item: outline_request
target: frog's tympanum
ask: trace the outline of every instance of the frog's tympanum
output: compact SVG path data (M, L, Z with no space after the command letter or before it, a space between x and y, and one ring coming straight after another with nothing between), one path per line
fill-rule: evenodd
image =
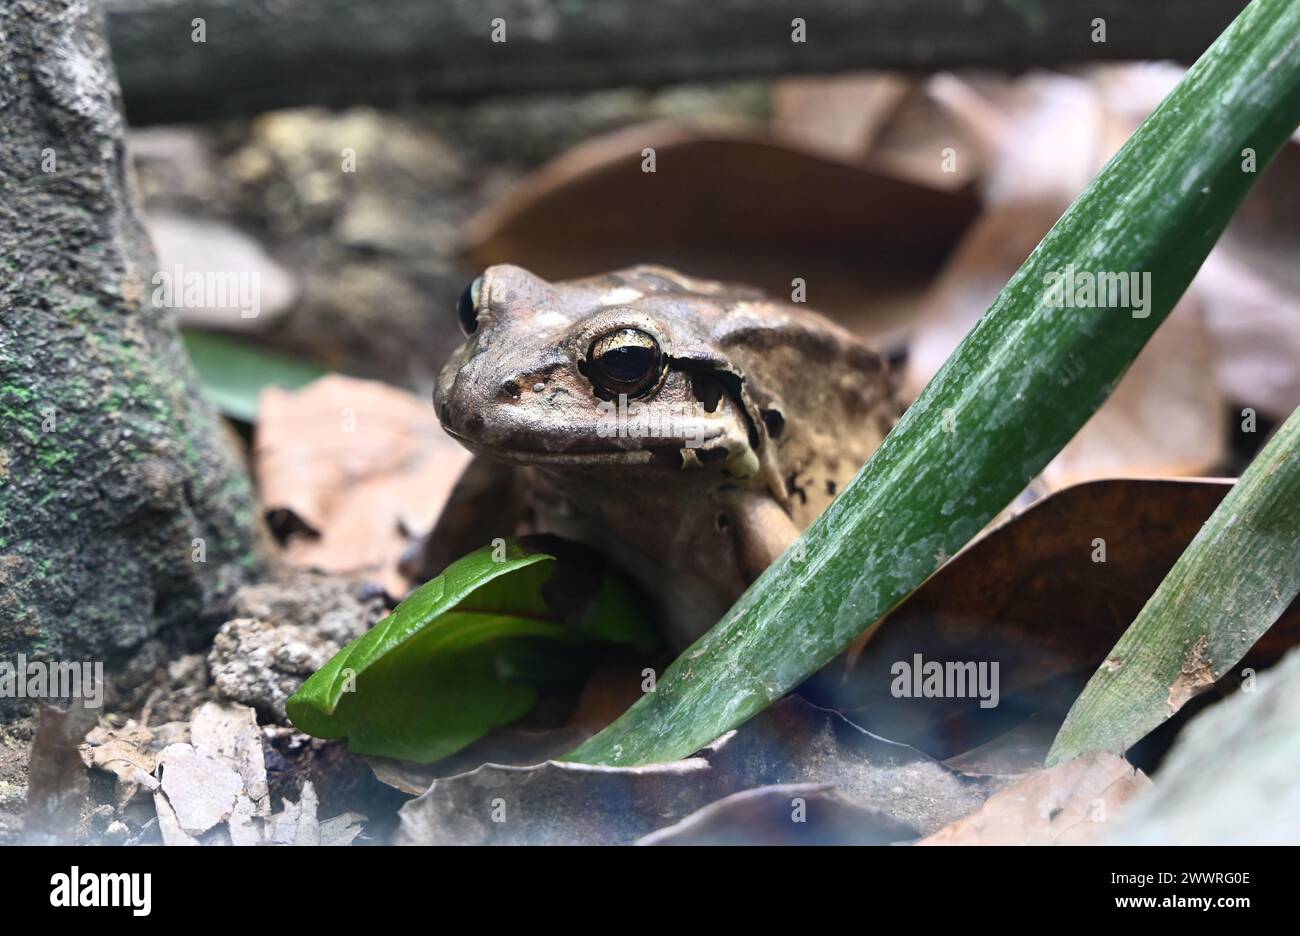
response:
M582 280L551 284L514 265L492 266L468 288L459 305L460 324L468 339L442 370L434 398L443 427L476 454L510 466L526 529L559 534L604 550L664 602L672 638L680 645L702 634L823 510L876 449L897 415L884 359L841 328L802 306L777 302L755 291L684 276L663 267L641 266Z

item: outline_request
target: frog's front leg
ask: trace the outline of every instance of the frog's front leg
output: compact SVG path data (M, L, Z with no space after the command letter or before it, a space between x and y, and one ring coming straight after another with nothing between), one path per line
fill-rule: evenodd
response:
M426 536L413 542L402 557L401 572L412 582L418 585L441 573L452 562L500 537L536 531L528 527L529 507L522 491L517 469L478 455L469 463L455 486L434 527Z
M765 493L738 493L727 500L727 515L732 527L738 563L747 584L755 580L800 536L800 530L782 506Z

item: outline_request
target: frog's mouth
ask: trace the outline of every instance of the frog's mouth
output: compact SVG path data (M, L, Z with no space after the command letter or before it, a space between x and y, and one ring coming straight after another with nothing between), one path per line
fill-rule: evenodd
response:
M681 439L641 439L639 447L622 447L610 444L613 440L593 439L590 446L573 448L562 451L548 450L529 445L491 444L445 427L446 432L473 453L506 463L563 470L567 468L587 470L641 468L678 472L685 469L721 465L724 471L744 476L749 473L747 466L752 457L747 444L738 444L723 431L717 431L697 446Z

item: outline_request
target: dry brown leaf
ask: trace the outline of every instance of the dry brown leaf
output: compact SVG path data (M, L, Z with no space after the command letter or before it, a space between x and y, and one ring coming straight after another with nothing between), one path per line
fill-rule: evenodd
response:
M27 774L26 805L24 817L24 837L29 844L72 844L76 842L83 807L88 798L89 781L79 748L96 719L94 710L86 707L81 700L74 700L66 710L47 704L40 708L31 745Z
M318 797L310 780L303 782L299 803L285 798L281 812L272 814L262 735L253 709L241 705L209 702L197 709L188 727L190 741L170 744L157 755L158 774L153 798L164 845L348 845L359 835L364 816L347 812L323 823L317 820Z
M1008 280L1058 218L1065 205L1055 201L1010 204L986 211L966 232L940 275L932 284L918 312L901 389L906 400L915 399L983 314Z
M1296 288L1267 278L1249 263L1238 259L1230 250L1215 250L1210 254L1193 284L1194 293L1205 309L1206 326L1213 339L1216 356L1214 371L1218 384L1232 402L1253 408L1277 421L1283 419L1300 404L1300 295ZM1300 239L1295 246L1295 255L1300 256Z
M890 73L876 73L817 77L790 78L777 82L772 91L773 128L778 134L796 144L818 149L845 159L862 159L872 146L877 135L892 117L915 83L904 76Z
M1212 472L1225 458L1227 433L1225 404L1216 382L1207 378L1215 364L1214 346L1194 299L1185 296L1137 358L1104 405L1041 474L1048 491L1096 478L1123 476L1194 476ZM982 315L1066 206L1051 200L998 204L973 225L922 305L902 386L905 398L914 399ZM1085 310L1062 310L1061 314L1087 314Z
M1114 815L1137 794L1152 784L1145 774L1136 770L1122 758L1110 753L1095 752L1037 773L992 796L975 812L917 843L921 845L1047 845L1086 844L1101 835Z
M980 179L987 169L988 155L976 142L976 135L968 123L974 116L969 109L959 114L948 109L935 93L935 83L941 76L935 76L920 86L913 85L876 134L867 157L867 164L890 174L935 188L946 190L964 190Z
M915 828L883 812L846 797L829 784L785 784L759 787L736 793L710 804L670 826L658 830L638 840L637 845L698 845L721 846L748 845L886 845L915 839L918 834Z
M159 750L154 732L144 725L129 721L119 729L103 722L90 731L80 749L83 762L88 767L112 773L116 778L116 800L119 811L143 788L151 792L157 789L158 783L152 775L157 766Z
M968 81L952 76L935 76L930 92L965 124L991 166L983 182L990 210L972 227L922 305L905 378L905 395L915 397L992 303L998 293L1069 204L1160 98L1146 86L1163 87L1163 77L1144 79L1136 72L1122 85L1123 72L1112 70L1095 79L1058 75L1033 75L1019 81L988 78ZM1161 475L1192 476L1213 471L1226 456L1226 415L1221 391L1206 375L1214 372L1216 350L1196 300L1189 297L1180 303L1096 415L1044 471L1041 480L1049 491L1100 477Z
M753 131L710 129L660 122L590 140L547 164L478 216L467 228L465 259L476 267L510 261L552 280L588 275L637 263L661 263L700 277L749 283L778 296L790 295L794 278L806 280L808 303L864 335L878 334L905 321L919 292L979 209L969 194L937 191ZM642 171L645 148L653 148L656 172Z
M1206 325L1215 345L1214 373L1221 388L1231 401L1252 407L1274 419L1283 419L1300 404L1300 273L1294 260L1300 253L1300 144L1290 141L1261 173L1189 289L1204 309ZM1121 138L1132 132L1185 73L1181 67L1166 63L1100 68L1092 78L1102 92L1111 121Z
M832 707L875 734L912 745L938 758L952 758L974 749L1035 716L1055 732L1075 698L1231 486L1228 481L1123 479L1091 482L1055 493L978 539L945 565L848 652L799 690L819 704ZM897 698L891 691L898 661L913 663L916 653L925 661L980 661L998 666L998 706L982 709L977 697ZM1298 602L1256 643L1242 665L1263 669L1300 640L1300 606ZM1236 684L1230 675L1220 684L1223 690Z
M386 384L331 375L295 392L269 387L262 395L254 456L256 476L271 524L286 536L286 556L294 566L373 578L395 596L404 595L411 584L398 571L398 562L411 537L431 529L470 455L442 431L431 404Z
M990 783L961 776L913 749L870 735L833 712L818 709L796 696L788 696L689 759L636 767L613 767L552 760L531 765L509 766L488 762L469 771L435 777L423 795L402 807L398 842L409 844L622 844L632 842L738 791L775 785L811 784L832 786L854 803L867 806L901 836L906 828L930 833L969 813L989 795ZM425 776L401 771L401 763L374 763L377 775L403 789L418 789Z
M178 743L166 747L158 757L161 770L160 788L155 794L155 800L165 798L181 829L190 836L201 835L216 825L229 819L244 788L242 780L236 769L224 759L199 752L191 745Z

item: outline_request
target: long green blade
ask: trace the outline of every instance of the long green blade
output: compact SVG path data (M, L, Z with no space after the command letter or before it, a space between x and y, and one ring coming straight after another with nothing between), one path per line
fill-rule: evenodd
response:
M1047 235L851 485L791 549L748 590L722 621L678 658L649 693L617 721L569 755L576 761L624 765L649 763L687 756L775 701L834 656L969 540L1045 466L1099 406L1186 287L1255 178L1300 121L1300 4L1293 0L1255 0L1234 21ZM1075 272L1151 275L1139 308L1061 308L1049 285L1072 264Z
M1049 767L1097 748L1121 753L1177 711L1190 698L1209 687L1236 664L1300 593L1300 408L1284 424L1207 521L1072 706L1047 758Z

